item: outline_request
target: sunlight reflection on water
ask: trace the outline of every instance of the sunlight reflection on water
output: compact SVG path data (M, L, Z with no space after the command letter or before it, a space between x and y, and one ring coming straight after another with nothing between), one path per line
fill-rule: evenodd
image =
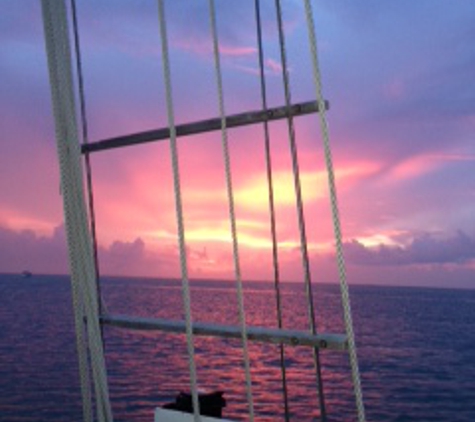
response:
M109 353L111 360L110 372L115 371L113 362L121 360L119 354L130 353L130 360L137 345L128 342L139 342L145 365L135 364L127 372L136 371L132 378L143 384L137 387L140 392L150 381L150 376L155 380L157 404L171 399L179 390L189 390L188 366L184 337L154 333L126 333L114 330L107 342L111 344ZM195 343L199 385L208 390L225 390L228 403L225 413L228 418L243 418L247 411L245 395L242 351L240 341L236 340L209 338L197 338ZM278 346L263 344L250 344L253 389L256 415L263 421L283 419L280 359ZM123 289L110 288L107 294L107 301L110 312L122 314L134 312L136 316L153 317L183 318L181 290L177 285L141 290L135 289L125 294ZM285 351L291 413L297 418L309 420L318 415L316 378L311 350L303 347L286 347ZM202 282L192 285L193 319L201 322L238 324L236 292L232 284L221 285L214 282ZM345 414L348 403L352 404L349 370L345 354L325 351L321 358L327 368L324 373L328 409L338 409L339 414ZM254 326L276 327L276 310L274 289L270 284L255 283L246 287L245 296L247 323ZM283 319L285 328L304 329L308 326L304 292L298 290L292 285L287 285L283 290ZM339 313L334 312L335 301L338 305L338 290L325 288L319 303L325 304L319 318L321 325L334 332L342 332L342 325ZM131 288L126 282L124 289ZM348 419L332 418L336 421Z
M475 370L471 345L475 344L475 335L472 324L475 319L475 291L355 286L352 290L352 301L367 414L370 421L475 421ZM80 416L80 401L69 285L65 277L33 277L26 282L0 275L0 296L8 299L0 309L0 422L18 422L79 420ZM180 390L189 390L188 361L184 336L106 328L106 354L115 421L153 421L153 408L173 399ZM223 414L230 419L246 420L247 407L245 397L242 352L238 339L196 338L195 344L200 388L224 390L228 404ZM180 284L163 281L111 279L104 282L103 289L110 313L183 319ZM250 347L255 408L258 421L283 420L279 346L253 343ZM297 421L315 420L318 413L316 385L311 349L286 347L286 362L291 413ZM347 353L323 351L321 357L329 421L353 421L355 416ZM201 281L192 286L193 316L196 321L234 324L238 322L236 293L232 285ZM275 298L271 283L249 283L244 290L248 324L275 327ZM319 331L343 333L338 286L317 285L315 291ZM283 314L285 328L304 329L309 326L302 285L284 284Z

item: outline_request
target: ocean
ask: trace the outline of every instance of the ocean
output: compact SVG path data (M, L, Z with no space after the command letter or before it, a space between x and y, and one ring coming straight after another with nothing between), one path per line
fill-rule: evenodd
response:
M475 290L459 290L397 287L351 286L351 298L367 419L375 422L430 421L474 422L475 416ZM66 276L34 276L26 279L16 275L0 275L0 422L81 421L81 407L69 280ZM179 335L132 331L106 326L105 333L106 360L115 421L141 422L153 421L153 408L172 401L178 392L189 388L185 339ZM198 337L195 342L199 387L208 390L223 390L227 401L223 416L230 419L246 420L246 407L240 341ZM108 313L153 317L183 318L180 284L175 281L143 279L105 278L101 286ZM250 349L256 421L284 421L278 346L252 343ZM317 394L311 349L303 347L285 347L290 412L294 421L317 421ZM356 420L347 353L322 350L321 357L326 404L329 422ZM197 321L233 324L238 322L235 285L228 282L198 280L192 282L193 318ZM248 325L276 326L275 294L271 283L249 282L245 284L245 301ZM314 284L318 328L320 332L344 333L338 285ZM282 295L284 327L303 330L308 326L303 285L299 283L282 283Z

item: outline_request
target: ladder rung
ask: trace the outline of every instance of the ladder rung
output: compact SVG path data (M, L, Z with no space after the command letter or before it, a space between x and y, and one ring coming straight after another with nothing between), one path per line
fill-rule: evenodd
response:
M291 106L289 111L286 106L274 108L269 108L267 112L262 110L249 112L233 115L226 117L226 127L231 128L280 119L290 116L298 116L318 112L318 104L315 100L310 102L298 103ZM170 131L168 127L142 132L106 139L82 145L81 149L83 153L88 152L93 152L156 141L169 139L170 135ZM214 118L206 120L178 125L176 127L176 136L185 136L220 130L221 128L221 118ZM325 100L325 108L329 109L329 103Z
M347 340L346 335L340 334L320 334L313 335L308 332L293 330L275 329L263 327L248 326L247 331L248 339L254 341L279 344L287 344L293 346L309 346L321 349L343 350L347 350ZM105 316L101 316L101 323L117 327L138 330L155 330L176 333L186 333L186 328L185 321L161 319L136 317L117 315L109 315ZM241 338L241 328L237 326L220 325L196 322L193 325L193 334L201 336L211 336L227 338Z

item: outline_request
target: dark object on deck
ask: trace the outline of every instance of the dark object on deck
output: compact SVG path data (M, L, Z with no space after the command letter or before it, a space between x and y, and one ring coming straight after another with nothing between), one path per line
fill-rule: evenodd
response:
M223 396L224 392L220 391L210 393L198 394L200 409L200 414L203 416L208 416L218 418L222 418L222 408L226 406L226 401ZM180 392L174 402L163 405L163 408L180 411L188 413L193 413L192 395L188 393Z

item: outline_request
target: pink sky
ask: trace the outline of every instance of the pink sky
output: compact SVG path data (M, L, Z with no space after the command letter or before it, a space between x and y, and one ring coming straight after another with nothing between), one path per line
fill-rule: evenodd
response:
M369 1L316 4L316 18L325 95L331 102L329 119L350 283L475 287L475 190L474 186L475 134L475 56L468 40L474 39L473 21L475 6L468 2L447 3L427 0L418 2L402 1L390 6ZM0 132L2 151L0 158L0 272L65 273L67 269L58 169L39 4L24 0L0 6ZM164 126L166 121L156 5L153 1L140 10L128 2L78 2L91 141ZM179 277L176 227L169 145L167 141L93 154L92 158L101 265L103 274ZM179 139L179 147L190 274L194 277L223 279L232 278L233 271L223 163L219 132ZM263 127L259 125L229 131L241 256L244 280L272 278L270 231L265 173ZM167 2L176 119L180 123L218 116L211 44L206 7L194 3L186 15L173 3ZM336 281L333 234L317 115L296 118L296 129L312 268L316 281ZM260 108L257 51L252 1L218 3L218 14L226 106L229 114ZM284 280L295 281L302 279L287 127L284 121L271 124L280 265ZM284 2L290 73L294 102L314 99L303 9L291 2ZM264 10L264 43L269 102L273 107L284 103L274 9L268 4Z

